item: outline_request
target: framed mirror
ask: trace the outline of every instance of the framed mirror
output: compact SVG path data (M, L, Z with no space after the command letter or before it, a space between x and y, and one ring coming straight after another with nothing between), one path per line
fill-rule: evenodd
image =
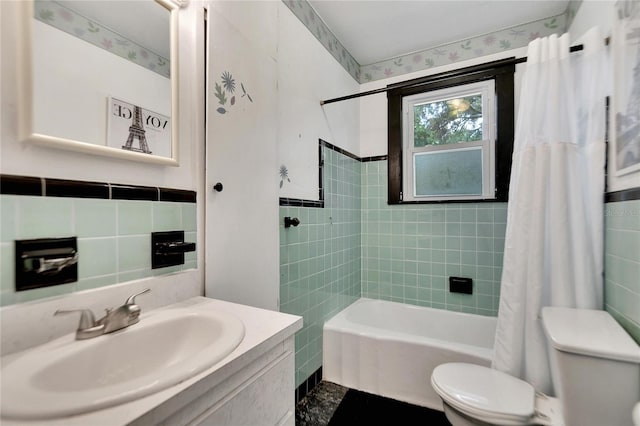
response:
M21 4L21 30L19 71L20 101L20 137L22 141L63 149L136 161L174 166L178 166L178 4L171 0L31 0Z

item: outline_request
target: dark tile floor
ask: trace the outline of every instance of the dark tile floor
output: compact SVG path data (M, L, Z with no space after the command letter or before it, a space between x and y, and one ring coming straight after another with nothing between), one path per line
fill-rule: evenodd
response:
M330 382L322 381L296 405L296 426L336 426L359 425L415 425L438 426L451 426L442 412L351 389Z

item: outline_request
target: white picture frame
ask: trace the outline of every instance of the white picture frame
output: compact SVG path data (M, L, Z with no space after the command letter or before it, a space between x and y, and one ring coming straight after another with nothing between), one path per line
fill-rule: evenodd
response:
M20 35L17 40L18 60L18 138L25 143L40 145L49 148L54 148L120 159L175 167L179 166L179 111L178 107L179 93L179 68L178 35L179 31L178 20L179 9L186 4L188 0L154 0L152 1L169 12L170 50L170 90L171 96L170 113L172 121L171 132L171 156L151 155L129 150L112 148L103 139L97 140L68 136L58 132L42 131L37 127L38 119L34 110L35 99L44 96L36 90L34 76L34 59L35 43L33 31L36 25L34 17L34 0L23 0L18 6ZM100 116L104 117L104 110L95 109ZM114 92L106 91L103 96ZM103 131L99 134L104 135L108 132Z
M623 177L624 181L636 181L635 187L640 180L640 175L634 178L629 175L640 173L640 0L621 0L616 3L616 13L613 31L612 43L614 83L611 107L612 111L611 141L613 145L612 154L612 163L613 173L616 178Z

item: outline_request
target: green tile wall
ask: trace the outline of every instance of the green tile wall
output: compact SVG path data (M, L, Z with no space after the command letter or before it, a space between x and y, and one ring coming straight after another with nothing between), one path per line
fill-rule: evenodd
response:
M296 334L296 387L322 366L322 327L325 321L343 309L361 296L361 175L359 162L328 148L323 148L324 168L325 208L293 207L280 207L280 311L304 316L304 328ZM283 228L284 216L297 217L301 222L298 227Z
M387 161L359 162L323 147L325 158L325 181L327 205L325 209L289 207L280 207L281 311L304 316L304 328L296 336L296 386L300 384L322 365L322 324L360 296L444 309L494 316L498 313L507 212L507 203L458 203L387 206ZM605 307L636 340L640 342L640 214L640 200L606 204L605 210ZM450 275L471 277L474 281L474 295L448 293L448 279ZM301 225L297 228L283 229L284 216L300 217Z
M44 197L32 196L0 195L0 305L4 306L113 284L197 267L195 252L185 254L185 265L151 271L150 252L150 233L154 231L185 230L185 240L196 241L196 203L185 203ZM77 236L79 257L78 272L79 280L74 283L19 292L15 292L14 239Z
M496 316L498 309L507 209L507 203L453 203L441 204L387 205L387 161L362 162L362 296L437 308L485 315ZM468 295L448 292L448 276L469 277L473 279L473 295Z
M605 204L605 307L638 343L640 342L640 200L609 203Z

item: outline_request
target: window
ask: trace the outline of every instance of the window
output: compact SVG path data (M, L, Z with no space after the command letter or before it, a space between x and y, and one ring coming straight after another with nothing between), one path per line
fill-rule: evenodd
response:
M507 201L513 140L513 65L495 67L493 63L484 65L480 71L476 67L403 83L401 88L389 90L389 204L452 201Z
M492 198L495 190L494 179L495 158L494 151L494 80L482 82L403 97L403 140L404 164L409 166L404 170L404 200L427 200Z

